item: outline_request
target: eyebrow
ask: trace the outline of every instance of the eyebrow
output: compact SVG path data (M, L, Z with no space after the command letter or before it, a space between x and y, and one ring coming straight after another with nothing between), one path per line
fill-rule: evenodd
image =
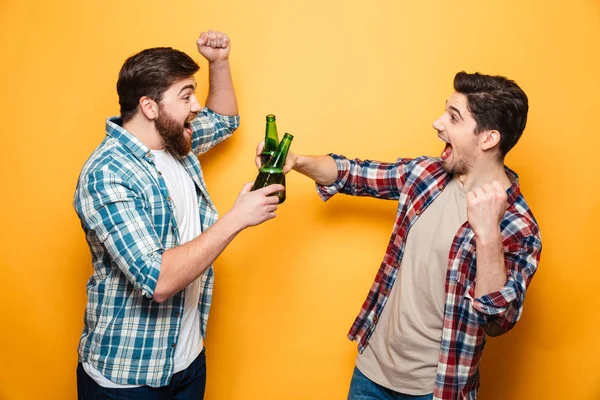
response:
M181 94L184 90L189 89L191 89L195 91L196 88L195 85L191 84L188 84L181 88L179 93L177 94Z
M461 120L464 120L460 112L456 107L450 106L448 108L447 104L448 103L446 100L446 104L447 108L451 109L453 111L457 113Z

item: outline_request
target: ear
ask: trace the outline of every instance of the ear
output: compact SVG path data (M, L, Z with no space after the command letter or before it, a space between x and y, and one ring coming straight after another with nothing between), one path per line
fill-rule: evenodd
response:
M500 133L496 130L490 130L481 133L480 143L482 150L487 151L492 149L499 145L500 139Z
M147 119L152 120L156 119L158 116L158 104L153 100L146 96L142 96L139 101L138 107L141 112Z

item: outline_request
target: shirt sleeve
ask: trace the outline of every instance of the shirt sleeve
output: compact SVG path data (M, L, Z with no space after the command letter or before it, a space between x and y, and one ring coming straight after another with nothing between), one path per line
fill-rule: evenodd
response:
M337 180L332 184L327 186L316 183L317 191L323 201L326 201L336 194L341 193L356 196L367 196L385 199L395 200L399 199L401 189L406 179L407 170L412 160L405 158L400 158L394 163L385 163L376 161L355 159L351 160L343 156L329 153L329 154L335 161L337 166L338 172Z
M475 281L467 288L465 297L471 301L471 305L481 326L491 322L498 324L505 332L513 328L521 316L527 287L536 271L539 263L542 246L540 238L536 236L528 236L508 246L505 250L505 261L508 277L507 282L503 288L497 291L475 298Z
M205 153L213 147L231 136L235 130L239 127L240 121L239 115L235 116L229 116L218 114L205 106L191 123L192 135L192 150L194 154L199 155Z
M85 230L91 245L98 241L102 244L110 256L112 263L119 268L130 282L148 298L152 298L158 279L164 250L152 223L141 196L132 186L130 181L112 172L104 170L98 170L91 173L82 179L75 198L75 207Z

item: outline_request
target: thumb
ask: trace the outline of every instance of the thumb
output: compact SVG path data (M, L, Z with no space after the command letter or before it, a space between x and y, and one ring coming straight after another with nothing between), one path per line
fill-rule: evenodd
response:
M256 167L260 169L260 168L262 165L261 154L264 148L264 139L257 145L256 152L255 161Z
M284 174L286 174L292 170L295 164L295 157L293 153L292 154L288 153L288 157L286 159L283 169Z
M256 155L259 156L262 152L264 148L264 138L257 146L256 151Z
M253 186L254 182L249 182L245 184L244 185L242 189L239 194L240 195L242 195L250 192Z

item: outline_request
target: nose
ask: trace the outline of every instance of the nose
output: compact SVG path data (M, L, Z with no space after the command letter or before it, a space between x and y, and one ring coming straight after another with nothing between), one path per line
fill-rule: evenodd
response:
M442 121L442 117L441 115L438 119L433 122L432 126L435 130L439 131L443 131L444 130L444 126Z
M191 99L192 101L191 107L190 111L193 113L198 113L201 109L201 107L195 95L193 95Z

